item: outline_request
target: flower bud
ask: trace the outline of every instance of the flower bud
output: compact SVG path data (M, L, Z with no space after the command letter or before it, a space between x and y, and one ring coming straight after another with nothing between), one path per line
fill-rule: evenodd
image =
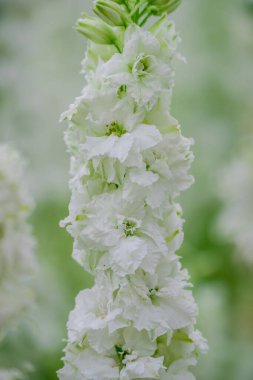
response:
M115 32L111 27L101 20L100 20L96 18L90 17L83 14L83 16L86 18L82 18L78 19L76 25L77 25L75 29L82 34L87 38L98 44L105 44L109 45L113 44L117 46L118 46L118 38Z
M168 14L172 13L180 4L181 2L181 0L150 0L150 6L151 4L154 8L154 9L153 13L156 15L160 15L165 12Z
M109 24L113 26L127 26L131 21L127 14L126 10L120 5L111 0L103 1L105 0L100 0L95 3L93 10L95 14Z

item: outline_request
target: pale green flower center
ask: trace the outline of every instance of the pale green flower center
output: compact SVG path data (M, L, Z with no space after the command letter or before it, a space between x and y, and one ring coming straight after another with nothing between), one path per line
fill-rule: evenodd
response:
M119 137L126 133L126 131L123 126L122 124L117 121L113 121L112 123L106 125L106 132L105 134L106 136L115 135Z
M95 314L98 319L103 319L101 320L105 319L106 315L106 311L104 306L103 308L103 305L100 305L97 309L95 313Z
M162 154L159 152L154 151L153 154L155 160L159 160L162 159Z
M127 237L130 236L134 236L138 229L137 221L136 221L132 219L125 219L122 224L123 224L123 226L124 232Z
M156 288L150 288L148 293L148 297L149 296L151 300L153 300L155 296L156 296L158 291L159 291L159 287L154 287Z
M130 354L130 351L128 350L124 350L121 346L117 345L114 346L116 352L118 361L119 361L119 366L121 370L126 364L124 362L125 357Z
M117 95L121 100L126 94L127 90L127 86L128 85L124 84L120 86L117 91Z
M151 72L153 65L153 58L150 56L148 55L144 55L142 52L137 58L137 59L132 68L132 71L135 77L140 78L144 77L145 76L149 73Z

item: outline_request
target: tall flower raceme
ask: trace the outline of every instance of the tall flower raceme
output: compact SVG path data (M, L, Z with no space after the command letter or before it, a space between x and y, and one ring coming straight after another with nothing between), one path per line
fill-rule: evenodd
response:
M187 271L182 268L176 252L181 246L183 238L183 226L182 211L177 199L180 193L194 182L188 171L193 159L191 148L192 140L182 136L179 124L169 113L174 74L172 64L179 39L172 22L167 19L167 13L174 10L180 1L143 0L101 0L94 3L94 10L99 19L85 16L77 21L77 30L90 39L83 65L86 83L82 93L61 117L70 122L65 134L65 141L71 156L71 173L70 188L72 193L69 208L69 216L62 222L74 239L73 257L85 270L94 275L95 281L93 288L82 291L77 295L75 308L69 315L67 345L65 349L64 366L57 374L61 380L113 380L148 379L191 380L195 378L189 368L195 365L199 354L206 351L207 345L199 331L194 329L197 313L197 307L193 299ZM144 29L144 24L151 15L159 17L151 27Z
M253 265L253 236L252 232L253 228L253 152L252 154L253 140L251 135L247 139L247 143L242 143L241 148L238 152L237 157L222 169L219 181L219 196L223 203L223 208L219 216L218 223L219 233L235 246L238 256L247 264Z
M0 337L4 336L9 327L19 319L24 311L31 305L33 298L33 294L29 284L30 278L36 267L34 253L35 242L29 225L27 219L33 207L33 203L28 192L24 176L24 163L19 154L13 148L4 144L0 146ZM13 373L12 371L6 371L5 375Z

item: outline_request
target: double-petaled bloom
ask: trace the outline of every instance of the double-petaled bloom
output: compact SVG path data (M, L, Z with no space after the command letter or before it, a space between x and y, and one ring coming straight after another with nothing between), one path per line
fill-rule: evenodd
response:
M96 1L95 7L96 13L112 32L116 32L115 26L107 20L115 12L119 11L117 43L94 40L92 36L83 64L86 80L82 93L61 117L70 123L65 133L65 141L71 156L71 171L70 188L72 192L69 208L69 215L62 223L74 239L73 258L87 271L95 276L94 288L81 291L76 299L76 306L70 314L68 324L68 342L65 349L64 366L58 373L60 380L132 380L136 379L189 380L195 379L188 368L196 364L199 353L206 351L206 342L194 327L197 314L197 307L193 298L188 273L181 266L179 258L176 253L183 241L183 226L182 211L178 201L178 195L192 184L193 178L188 173L194 156L191 151L192 139L182 136L178 121L169 114L174 75L172 62L179 39L172 22L164 15L148 30L141 27L142 22L133 22L146 12L145 6L164 6L164 2L146 1L141 9L135 1Z

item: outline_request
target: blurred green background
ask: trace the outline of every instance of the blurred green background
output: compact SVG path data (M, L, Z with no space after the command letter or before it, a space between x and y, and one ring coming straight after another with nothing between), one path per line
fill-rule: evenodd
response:
M220 171L230 160L237 157L239 141L253 133L253 0L186 0L173 16L183 41L179 49L187 57L188 65L178 62L176 66L176 84L172 108L173 114L182 124L183 134L195 139L194 153L196 157L192 170L196 183L182 197L185 220L185 241L180 253L184 265L189 269L194 285L194 293L200 309L199 326L209 341L210 349L209 354L201 359L195 372L199 380L253 380L253 268L237 256L233 244L223 239L217 227L217 221L223 206L219 196ZM0 365L25 369L33 365L27 377L32 380L56 380L56 370L60 368L68 314L74 305L74 299L80 289L92 285L92 280L71 258L72 242L66 231L58 227L59 221L66 216L69 199L68 184L68 173L69 159L63 141L63 127L58 124L59 116L80 92L84 84L83 76L78 74L85 49L86 40L71 28L82 11L90 11L92 0L0 0L0 142L12 142L26 158L30 188L37 205L31 218L37 243L37 253L40 270L34 281L37 302L26 321L9 333L0 348Z

